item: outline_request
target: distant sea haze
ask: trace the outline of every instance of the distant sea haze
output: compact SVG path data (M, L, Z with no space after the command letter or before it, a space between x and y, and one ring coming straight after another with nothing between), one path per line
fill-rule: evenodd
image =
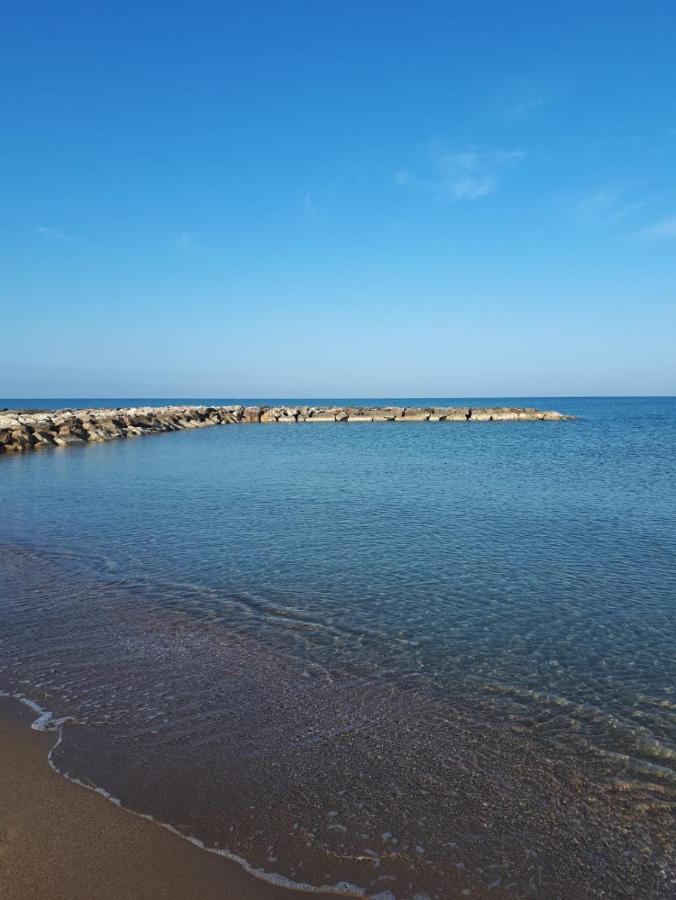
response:
M129 806L235 855L268 876L316 886L341 884L396 897L519 896L671 896L674 869L672 808L676 798L675 610L676 571L676 401L672 398L519 398L334 398L335 404L538 406L577 416L570 422L436 427L208 428L143 439L0 457L0 690L26 695L56 715L73 717L52 757L57 768L102 789ZM8 408L164 405L171 399L0 400ZM264 403L266 398L204 398L204 403ZM325 403L325 398L289 398L288 403Z

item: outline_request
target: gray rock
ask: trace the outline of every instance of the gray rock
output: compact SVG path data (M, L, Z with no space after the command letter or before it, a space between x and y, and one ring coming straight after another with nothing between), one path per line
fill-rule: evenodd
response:
M314 422L364 422L402 421L412 423L426 421L466 421L561 421L572 418L555 411L542 411L532 408L493 407L472 409L465 408L397 407L269 407L232 405L222 406L134 407L127 409L109 409L63 410L47 413L43 411L0 412L0 452L17 452L51 446L103 441L153 433L240 423L269 422L293 423L297 421Z

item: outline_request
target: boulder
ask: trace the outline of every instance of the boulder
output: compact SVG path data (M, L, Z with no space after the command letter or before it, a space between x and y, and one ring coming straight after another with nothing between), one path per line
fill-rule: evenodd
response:
M386 407L382 408L378 408L374 416L374 419L388 421L393 421L396 417L401 411L400 409L393 407Z
M491 414L494 421L518 421L518 411L507 407L503 407L501 408L492 408L487 411Z
M324 420L328 419L335 420L337 415L341 414L343 410L337 407L323 407L319 408L310 408L308 416L310 418L320 418Z
M261 414L260 421L265 423L272 422L276 422L281 414L281 410L277 408L272 408L266 410Z
M433 415L437 416L440 421L466 421L469 416L470 409L466 407L458 408L453 407L451 408L435 408L433 411Z
M148 416L143 414L137 414L128 417L128 424L137 427L150 427L151 422Z
M54 442L59 446L65 446L82 443L87 441L83 438L72 435L68 435L58 434L54 438Z
M49 431L45 430L35 430L33 434L34 442L36 445L39 444L50 445L55 443L53 433Z
M433 410L428 409L412 408L406 408L399 414L395 416L395 421L414 422L428 421Z

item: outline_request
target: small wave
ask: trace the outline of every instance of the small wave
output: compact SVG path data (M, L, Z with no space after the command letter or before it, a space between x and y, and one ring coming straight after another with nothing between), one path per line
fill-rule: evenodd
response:
M292 889L312 894L321 894L336 893L354 897L363 897L366 893L365 889L357 885L343 881L335 884L315 886L302 882L294 881L278 873L266 871L252 865L244 858L225 848L207 846L205 842L193 835L184 833L173 826L150 815L124 806L119 798L101 787L82 780L58 768L54 761L54 753L63 741L63 725L76 722L73 716L55 717L53 712L43 707L37 702L21 693L0 690L0 698L10 699L19 702L39 715L30 725L33 730L44 732L52 731L58 734L57 740L48 752L47 763L55 773L76 785L91 791L117 806L138 817L161 827L205 851L234 861L252 876L279 887Z
M565 711L573 722L595 723L616 740L621 738L645 758L626 752L620 752L597 746L591 734L585 735L576 730L576 739L585 740L587 749L606 758L622 762L637 773L658 778L676 784L676 771L668 764L676 760L676 749L655 737L645 726L627 722L614 713L602 709L595 705L576 702L560 695L494 682L480 681L479 685L484 691L533 703L541 709L552 708Z
M34 730L42 732L53 731L59 731L62 725L68 722L75 722L74 717L68 716L60 717L56 717L52 711L43 707L35 701L18 692L9 692L0 690L0 698L8 698L19 702L26 706L38 714L38 718L34 720L30 727Z

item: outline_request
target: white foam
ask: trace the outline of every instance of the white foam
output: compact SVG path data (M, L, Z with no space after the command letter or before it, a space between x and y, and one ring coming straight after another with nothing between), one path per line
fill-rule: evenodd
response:
M9 693L4 691L0 691L0 697L12 699L20 702L38 714L38 718L30 725L33 730L44 732L49 731L58 731L63 724L69 721L74 721L73 717L64 717L56 718L52 711L46 709L31 699L20 693Z
M63 725L75 721L72 717L55 718L53 713L23 694L0 691L0 697L16 700L38 714L38 718L30 726L36 731L58 731L58 737L48 754L48 764L53 771L75 784L98 794L117 806L138 817L150 821L207 852L228 858L238 864L253 876L272 884L313 894L340 893L350 896L362 897L366 895L365 888L346 882L317 886L295 881L278 873L268 872L254 866L242 857L227 849L210 847L197 837L181 832L171 825L156 819L152 816L123 806L121 800L102 788L85 782L58 769L53 759L53 754L63 740Z

